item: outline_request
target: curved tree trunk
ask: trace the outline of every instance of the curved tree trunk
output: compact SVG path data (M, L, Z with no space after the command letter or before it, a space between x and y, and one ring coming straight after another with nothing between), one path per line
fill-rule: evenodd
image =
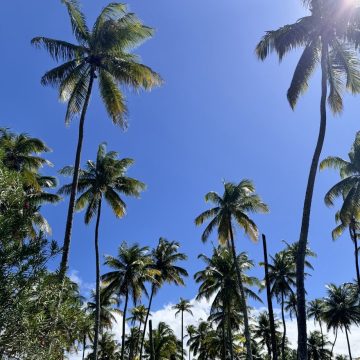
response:
M313 193L317 170L326 132L326 108L327 86L327 70L328 48L327 42L323 39L322 42L321 65L322 76L321 87L321 94L320 111L321 117L318 138L311 165L307 184L303 210L301 227L296 265L296 279L297 295L298 317L298 360L308 360L307 351L306 296L305 291L304 278L305 258L308 239L309 226Z
M246 341L246 348L247 352L246 359L249 360L253 360L251 346L251 338L250 334L249 321L248 317L246 299L244 289L241 276L241 271L237 259L233 233L231 221L229 218L229 226L231 245L236 272L238 285L240 293L241 302L242 302L241 306L243 311L244 319L244 333Z
M75 199L77 191L80 164L82 147L84 134L84 126L85 118L91 94L92 90L93 83L95 75L92 70L90 78L88 89L82 110L79 123L78 138L74 168L74 171L68 209L64 239L62 253L62 257L60 266L59 275L61 282L64 280L68 265L70 247L73 218L75 207Z
M282 293L281 296L281 307L282 315L283 329L282 346L282 360L285 360L285 349L286 333L287 327L286 329L286 324L284 310L284 293Z
M126 319L126 315L128 303L128 291L126 291L125 301L123 313L122 333L122 338L121 355L121 360L124 360L125 341L125 335Z
M359 290L359 294L360 292L360 271L359 267L358 250L358 242L355 225L355 221L356 220L352 219L349 228L350 236L353 242L355 248L354 251L355 260L356 274L357 282Z
M335 333L335 337L334 341L332 345L331 354L331 358L333 357L333 353L334 347L336 343L338 334L338 330L336 328Z
M349 355L350 360L352 360L352 357L350 344L349 340L348 331L347 327L345 327L345 331L346 335L347 343Z
M275 329L275 325L273 309L271 293L269 280L268 275L268 256L267 249L266 236L262 233L263 245L264 259L265 277L267 296L268 310L270 323L271 339L272 356L273 360L277 360L278 358L277 353L276 334Z
M79 128L78 141L76 151L75 159L74 172L73 179L71 185L71 190L69 204L66 222L65 234L59 273L60 279L62 281L64 280L69 261L69 256L71 237L71 233L74 216L75 204L75 198L76 196L79 178L79 173L81 154L82 145L84 137L84 127L86 112L88 107L93 84L95 75L93 70L90 75L89 87L85 98L84 105L82 109L79 124Z
M140 353L140 360L142 359L142 356L144 344L146 333L146 329L149 316L151 308L152 301L155 289L154 285L152 285L151 293L149 301L149 306L148 304L147 312L145 320L143 333L141 342Z
M99 244L99 228L101 213L101 199L99 200L97 217L95 229L95 244L96 266L96 292L95 296L96 296L95 300L96 306L95 316L94 335L94 360L97 360L98 356L98 344L99 340L100 322L100 306L101 302L100 295L100 267Z

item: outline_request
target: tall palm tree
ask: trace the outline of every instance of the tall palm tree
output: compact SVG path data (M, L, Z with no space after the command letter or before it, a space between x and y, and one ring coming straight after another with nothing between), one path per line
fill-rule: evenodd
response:
M193 315L191 308L193 307L188 300L181 298L180 299L179 303L173 306L172 308L177 311L175 313L175 317L179 314L181 313L181 352L182 356L181 359L183 359L184 349L184 313L189 313L187 314Z
M142 24L135 14L127 12L126 5L118 3L111 3L105 7L97 18L91 30L87 26L85 16L81 11L77 0L64 1L68 11L73 32L77 42L76 44L45 37L36 37L31 41L35 46L44 48L56 62L65 61L61 65L45 73L41 80L42 84L58 87L60 100L68 103L65 121L67 125L75 115L80 114L77 148L75 158L73 177L67 216L62 259L60 267L60 278L63 279L67 268L75 203L84 133L84 124L87 110L93 87L94 81L98 80L100 94L109 116L115 125L125 128L127 109L124 96L119 86L125 86L137 89L150 89L161 84L160 76L146 66L140 63L138 57L130 51L151 37L153 33L152 29Z
M271 288L271 294L276 297L278 301L281 305L281 309L283 326L283 335L281 349L282 347L282 359L285 360L285 353L286 331L286 325L284 308L285 304L285 298L289 296L293 292L292 287L296 286L295 285L295 281L296 275L294 264L293 262L289 261L289 257L287 256L286 252L280 252L275 255L275 257L271 257L272 261L269 265L269 281Z
M308 339L308 346L309 360L330 360L331 358L331 354L330 350L329 350L324 347L330 344L330 342L325 339L324 338L322 334L317 331L312 331L314 332L310 332L310 335Z
M125 329L128 303L130 297L132 298L134 305L140 299L143 293L147 295L145 284L146 281L152 281L154 276L159 273L155 270L151 269L152 260L148 253L150 248L146 247L141 247L136 244L129 247L126 242L123 242L121 246L119 247L117 257L110 256L106 256L105 266L106 265L113 269L113 270L103 275L102 280L104 281L108 291L116 294L120 297L124 297L123 321L122 326L122 337L121 360L124 360Z
M336 219L340 224L333 230L332 235L334 240L340 236L346 228L349 228L350 237L354 245L355 249L354 253L356 274L358 286L360 292L360 269L358 256L359 252L358 237L357 231L359 227L358 221L360 220L360 209L359 205L360 197L360 132L357 132L354 142L348 155L349 159L348 161L338 157L331 156L324 159L320 164L320 169L331 168L338 169L341 180L332 187L325 195L325 203L329 206L333 206L335 198L342 197L343 203L340 210L336 215Z
M141 191L145 188L145 184L133 178L125 176L129 166L133 164L133 160L128 158L118 159L118 153L113 151L106 153L106 146L103 142L98 148L96 162L88 160L85 169L79 169L78 190L81 194L76 202L75 209L80 210L86 207L84 222L88 225L96 213L95 239L96 269L96 308L95 325L94 352L95 360L97 360L97 346L99 337L100 319L100 265L99 242L99 231L101 215L102 202L104 198L110 206L117 219L123 217L126 212L126 205L120 194L138 197ZM72 183L64 186L58 191L63 194L71 194L73 186ZM61 169L61 174L73 175L75 170L72 166Z
M325 343L324 339L324 335L323 331L322 322L324 307L324 303L323 299L317 299L310 301L307 308L307 312L308 318L312 318L314 319L314 323L318 322L319 323L322 341L322 347L324 347L324 343Z
M352 324L359 325L360 323L360 310L358 294L354 291L353 287L348 284L343 284L337 287L334 283L327 286L327 295L324 300L323 318L327 325L328 330L333 329L335 332L339 329L345 332L350 360L352 360L352 357L349 336L350 327Z
M355 1L332 0L301 0L310 8L310 15L301 18L296 22L273 31L268 31L258 44L256 50L259 59L264 60L272 51L276 52L280 60L290 51L297 48L304 49L295 70L292 81L287 93L287 97L291 107L294 108L301 94L305 92L308 87L308 81L319 63L321 68L320 129L310 168L303 207L302 220L299 241L299 252L297 258L297 296L299 316L298 321L298 348L299 360L307 360L306 298L304 281L305 253L307 244L312 200L317 168L325 137L327 115L326 98L333 113L339 113L343 110L342 92L345 88L353 93L359 93L360 86L359 62L354 48L358 46L360 42L358 32L360 21L360 14Z
M241 271L236 260L237 256L236 253L234 233L234 225L237 224L240 228L244 229L245 233L255 242L258 238L258 229L255 223L248 215L248 213L268 212L268 207L255 192L255 188L253 184L250 180L243 180L238 184L224 182L224 192L222 197L215 192L209 192L205 197L206 202L211 202L216 206L199 215L195 220L195 225L202 225L206 220L210 219L209 223L202 234L202 241L205 242L216 227L218 231L218 238L221 244L225 244L231 249L235 265L238 286L241 298L241 305L244 316L244 322L247 353L247 359L252 360L251 342L248 315L245 295L242 282Z
M139 349L139 343L141 335L141 330L142 324L146 323L145 322L148 310L143 304L140 305L136 306L131 309L131 318L130 316L128 320L130 320L132 325L135 326L137 321L138 323L138 331L136 332L137 336L135 345L134 349L131 349L131 354L135 350L135 353L131 355L136 356Z
M142 354L146 332L147 323L151 308L153 297L159 290L164 283L174 284L178 286L180 285L184 285L184 280L183 278L188 276L187 270L177 265L177 261L182 261L187 259L187 256L179 251L180 243L173 241L169 241L164 238L160 238L157 247L152 250L153 268L159 272L154 278L155 281L151 284L151 292L145 320L140 351L140 358L142 358Z
M271 331L270 318L268 312L261 312L257 317L254 326L254 336L259 339L259 345L266 348L269 360L273 358L272 355L271 334L273 332ZM275 329L275 333L277 337L281 334L278 332L279 324L277 320L274 321Z
M198 272L194 275L195 282L200 283L200 285L196 299L199 300L203 298L207 300L214 298L211 304L211 312L209 320L214 321L222 327L222 335L224 338L225 349L229 350L231 360L233 357L233 344L231 340L233 329L237 330L242 322L243 324L243 318L239 319L238 312L242 310L240 306L241 300L237 285L237 281L233 259L231 252L227 248L219 247L213 249L213 253L211 258L202 254L198 257L203 260L206 265L205 269ZM246 272L254 267L253 263L244 252L237 256L237 260L242 272L242 281L244 285L245 296L261 302L261 300L254 291L246 286L260 286L258 279L247 275Z
M205 321L201 321L198 325L197 327L193 328L189 338L187 342L187 344L189 347L189 351L193 352L194 356L198 356L198 358L207 359L207 356L201 356L206 352L205 347L206 349L206 340L207 336L211 329L209 322Z

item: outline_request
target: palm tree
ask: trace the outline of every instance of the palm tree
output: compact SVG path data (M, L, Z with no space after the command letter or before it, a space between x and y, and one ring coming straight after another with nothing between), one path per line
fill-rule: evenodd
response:
M288 311L291 320L292 320L294 316L297 320L297 303L296 294L293 292L291 292L287 297L284 304L285 306L284 308L287 313Z
M360 213L359 204L360 197L358 187L360 190L360 168L359 164L360 158L360 132L357 132L355 140L348 155L349 159L348 161L341 158L331 156L324 159L320 164L320 169L329 168L334 168L338 170L341 178L342 179L330 189L325 196L325 204L329 206L334 206L334 200L339 197L343 197L343 203L341 209L336 215L336 219L340 224L333 230L332 235L334 240L340 236L347 227L349 228L350 237L354 245L355 249L354 253L357 282L360 292L360 269L358 256L359 252L358 239L357 231L359 226L358 222Z
M234 225L236 224L241 227L250 238L255 241L258 239L258 229L253 220L249 218L248 213L268 212L268 207L255 192L255 188L253 184L250 180L243 180L238 184L224 182L224 193L222 197L215 192L209 192L205 197L205 201L214 203L215 207L208 210L199 215L195 220L195 225L202 225L206 220L210 219L209 223L202 234L202 241L205 242L216 227L218 230L218 238L221 244L226 244L231 249L235 266L237 278L237 285L239 289L241 298L241 305L244 316L244 322L247 353L247 359L252 360L251 342L246 301L241 274L241 270L236 260L236 252L234 234Z
M193 307L188 300L181 298L180 299L179 303L172 307L175 311L176 309L175 316L175 317L179 314L181 313L181 352L182 356L181 359L183 359L184 349L184 312L193 315L191 308Z
M237 285L237 281L235 273L235 268L231 252L227 248L219 247L213 249L212 257L210 258L203 254L198 257L205 262L206 268L196 273L194 276L195 281L200 284L196 300L204 299L209 300L214 297L211 306L211 313L208 320L218 323L222 330L225 350L228 344L231 360L233 357L233 351L232 332L234 329L238 330L239 326L243 321L243 319L238 312L242 310L239 306L241 300ZM242 283L248 286L261 285L256 277L247 276L245 272L253 268L254 264L244 252L237 256L237 261L242 271ZM248 287L244 286L245 296L261 302L261 299Z
M327 348L326 350L325 346L330 344L330 342L325 340L324 339L323 335L317 331L312 331L314 332L310 332L310 335L308 339L308 348L309 360L330 360L331 358L331 353Z
M36 175L40 169L45 165L52 166L51 162L37 155L52 151L41 139L31 137L27 134L23 133L19 134L14 133L5 128L0 128L0 147L2 151L2 163L9 169L21 173L26 183L39 190L39 186L36 181Z
M206 346L206 340L207 336L211 329L209 322L205 321L201 321L198 325L197 327L192 328L192 330L189 339L188 338L187 344L189 347L189 351L193 352L194 356L198 356L199 359L207 359L207 356L201 356L208 351L205 350Z
M153 297L159 290L164 283L173 283L178 286L180 285L184 285L184 280L183 278L188 276L187 270L177 265L177 261L182 261L187 259L187 256L183 253L179 252L180 243L173 241L169 241L164 238L160 238L157 247L152 251L153 269L157 270L159 274L154 277L154 281L151 286L151 292L145 320L140 351L140 358L142 358L143 349L146 332L146 328L151 308Z
M314 319L314 323L318 322L320 327L321 335L323 343L322 347L324 347L324 336L322 324L322 320L324 308L324 303L323 299L317 299L310 301L307 308L307 312L308 318L312 318Z
M157 329L152 331L153 343L153 348L154 352L153 356L153 360L162 360L173 359L178 360L183 359L183 354L180 342L176 337L172 329L164 322L159 322ZM150 344L148 341L145 345L145 350L146 348L148 354L150 354Z
M304 281L305 253L307 244L312 200L317 168L325 137L327 112L326 105L326 97L333 113L340 113L344 107L341 95L344 87L352 93L359 93L360 87L359 62L353 44L357 47L360 42L358 33L360 18L356 2L339 0L330 1L322 0L302 0L310 9L310 15L301 18L296 22L273 31L268 31L258 44L256 50L258 57L263 61L274 49L280 60L290 51L297 48L304 49L295 70L292 81L287 93L287 97L291 107L294 108L301 94L305 92L308 87L308 81L319 63L321 67L320 129L310 168L303 207L302 220L299 241L299 252L297 258L297 296L299 317L298 322L298 352L299 360L307 360L306 298Z
M100 94L109 116L115 125L126 127L126 117L127 111L124 96L118 86L125 86L137 89L150 89L161 84L160 76L146 66L140 63L136 55L132 54L131 50L152 36L153 30L145 25L132 13L128 13L125 4L111 3L102 10L91 31L86 24L85 15L81 12L77 0L66 0L65 4L69 13L72 29L78 44L70 43L45 37L36 37L31 41L35 46L44 48L55 61L65 61L61 65L45 73L41 80L42 85L49 85L58 87L60 100L68 103L65 121L68 125L75 114L80 114L78 138L66 225L62 258L60 268L60 278L63 279L68 263L71 234L77 189L82 147L84 132L84 123L94 81L98 79Z
M159 273L151 268L152 260L148 253L148 247L141 247L136 244L129 247L125 241L119 248L117 257L110 256L106 256L105 264L114 270L103 275L102 278L106 285L107 291L117 294L120 297L125 297L123 313L122 337L121 360L124 360L125 328L128 303L130 297L132 298L134 305L140 299L143 293L147 295L145 284L145 282L153 280L154 275Z
M284 308L285 304L285 298L289 296L293 291L292 289L295 285L295 280L296 274L295 270L294 265L289 259L286 252L280 252L275 255L275 257L271 257L272 261L269 265L269 281L271 288L271 294L276 297L281 306L282 317L283 327L282 350L282 359L285 360L285 353L286 331L286 325Z
M78 190L81 194L76 202L75 209L80 210L86 207L85 218L85 223L88 225L96 213L95 240L96 268L96 304L95 329L94 348L95 360L97 360L97 346L99 337L100 317L100 266L99 243L99 230L103 197L107 201L116 217L120 218L124 216L126 212L126 205L120 194L138 197L141 191L145 188L145 184L135 179L125 176L129 166L133 164L133 160L128 158L118 159L118 153L113 151L106 153L106 144L99 144L96 161L87 160L86 169L79 169ZM62 194L71 194L73 186L72 183L64 186L58 191ZM61 174L74 175L74 168L70 166L61 169Z
M120 350L118 342L114 339L114 334L107 332L105 332L101 337L99 343L99 350L98 355L99 359L114 360L120 360ZM91 352L93 353L90 353L87 359L92 360L96 359L95 358L95 351Z
M143 323L144 325L147 314L148 309L143 305L139 305L134 307L131 309L131 317L127 320L130 320L132 325L135 326L137 321L139 325L138 327L138 331L136 332L137 336L136 340L135 347L131 349L131 355L137 356L137 353L139 349L139 343L141 335L141 328ZM135 348L135 354L132 354L134 350ZM132 356L129 357L132 358Z
M266 348L269 360L273 358L272 355L271 334L273 332L271 331L270 318L268 312L263 311L257 316L256 321L254 327L254 334L255 338L259 339L259 345ZM278 337L280 333L278 332L279 324L277 320L275 320L274 323L276 337Z
M360 313L359 300L356 291L355 293L352 285L348 284L343 284L339 286L333 284L327 285L327 296L324 300L323 318L327 325L328 330L332 329L336 331L340 329L345 332L346 336L350 360L352 360L351 347L350 348L349 335L350 328L351 324L360 325Z

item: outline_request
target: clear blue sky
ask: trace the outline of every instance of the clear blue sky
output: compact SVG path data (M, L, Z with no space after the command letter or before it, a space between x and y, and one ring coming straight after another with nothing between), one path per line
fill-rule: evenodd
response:
M297 241L306 180L319 125L319 78L316 74L306 95L301 99L295 112L290 109L285 96L298 55L294 53L279 64L275 56L262 63L255 58L254 47L264 32L295 20L305 14L299 0L255 0L248 2L236 0L217 1L211 0L131 0L129 6L146 24L156 28L156 36L137 50L144 62L160 72L167 83L151 93L129 94L130 126L125 133L111 124L97 95L93 94L87 117L82 162L95 157L99 142L107 141L109 149L119 151L121 156L134 158L136 162L129 174L147 183L148 189L139 200L128 200L128 215L123 220L115 220L109 210L105 209L101 229L101 253L112 254L123 240L154 246L160 236L179 241L189 258L185 265L191 275L185 288L166 287L155 300L156 308L181 296L192 299L197 288L191 277L202 265L197 259L198 253L211 251L211 243L204 245L199 241L202 229L194 227L193 218L208 207L202 198L210 190L222 191L221 180L238 181L244 178L253 179L258 192L271 208L271 214L254 217L261 231L267 234L271 254L281 249L283 240ZM58 102L56 90L40 86L40 75L56 65L46 53L30 47L30 38L40 35L68 40L73 40L66 10L58 0L27 1L14 0L3 3L0 33L2 74L0 85L2 104L0 108L0 124L19 132L23 131L45 140L54 151L48 157L56 166L43 172L54 174L60 167L73 163L77 132L77 119L67 129L64 124L65 105ZM353 247L347 235L332 243L330 232L334 225L334 209L327 209L323 202L324 193L337 179L337 174L327 171L319 174L316 185L310 232L311 247L319 254L314 263L316 270L306 284L311 297L324 295L324 283L350 281L354 276ZM360 99L346 96L344 114L336 119L329 115L329 124L322 158L327 155L346 156L358 128ZM93 224L85 227L82 214L77 214L71 248L70 269L77 270L84 281L94 282ZM53 237L62 244L67 203L67 199L55 207L47 206L42 209L53 228ZM254 245L238 230L237 235L238 250L245 250L257 262L262 260L261 244ZM83 8L90 25L107 1L83 0ZM262 277L262 268L253 272Z

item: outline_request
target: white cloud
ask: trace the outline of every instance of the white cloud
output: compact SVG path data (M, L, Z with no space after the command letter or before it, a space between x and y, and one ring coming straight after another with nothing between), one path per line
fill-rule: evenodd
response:
M73 269L72 271L71 269L69 276L70 280L74 282L79 286L81 294L87 298L90 298L91 292L94 288L95 290L95 283L84 282L80 276L78 271Z

